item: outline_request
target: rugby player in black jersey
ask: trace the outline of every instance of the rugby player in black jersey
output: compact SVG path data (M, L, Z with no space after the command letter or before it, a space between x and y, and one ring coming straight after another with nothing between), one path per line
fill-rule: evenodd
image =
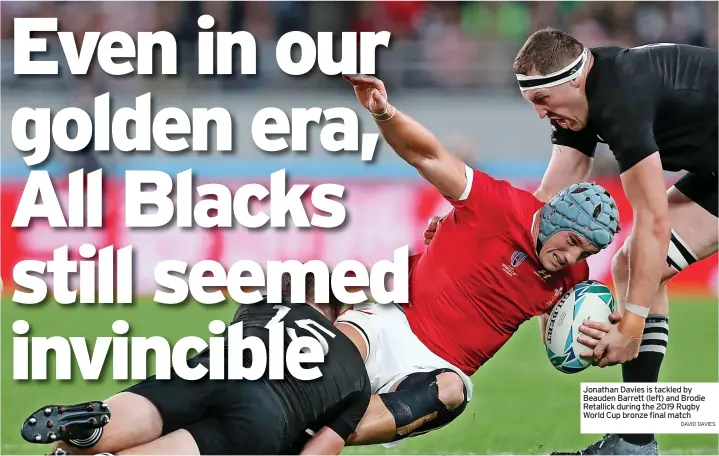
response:
M269 327L273 324L283 324L286 332L285 349L295 337L309 336L318 340L326 353L324 363L303 363L305 369L317 367L322 375L314 380L297 380L285 369L283 380L270 380L266 376L258 380L210 380L208 375L197 381L183 380L173 371L172 380L158 380L153 376L102 402L91 402L68 406L48 405L37 410L22 425L22 436L29 442L42 444L53 443L54 454L87 454L108 453L153 455L308 454L339 454L368 407L371 393L370 382L360 353L355 345L333 325L344 305L332 296L330 304L314 304L314 279L308 273L306 283L307 304L290 304L290 281L286 274L283 283L284 303L275 305L263 301L240 306L231 324L243 322L243 337L256 336L269 348ZM188 360L190 369L200 365L210 369L210 356L207 350ZM253 354L246 349L243 360L225 360L225 372L231 362L244 362L248 368Z
M656 382L668 341L668 311L667 282L691 264L715 254L718 246L717 225L717 171L718 138L717 50L678 44L652 44L633 48L611 47L588 48L571 36L554 29L543 29L531 35L516 56L514 70L523 97L533 105L540 118L550 118L552 130L553 154L536 196L545 200L562 188L588 178L597 142L606 143L617 160L625 193L633 209L634 221L631 236L613 259L612 272L618 299L624 310L622 320L616 325L593 325L584 328L582 341L594 349L593 356L601 367L621 362L624 382ZM658 454L654 435L609 435L577 454ZM686 173L667 192L663 174L665 170Z

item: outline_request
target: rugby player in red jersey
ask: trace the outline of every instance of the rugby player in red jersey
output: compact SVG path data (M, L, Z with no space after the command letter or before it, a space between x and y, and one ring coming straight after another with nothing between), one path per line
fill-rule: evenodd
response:
M576 184L563 190L545 205L530 193L471 168L446 150L428 130L390 104L383 84L379 79L368 76L344 76L354 87L357 98L372 115L387 143L441 193L453 206L426 251L410 258L409 303L402 305L367 303L355 306L340 316L336 325L359 346L369 374L373 395L368 409L348 443L352 445L384 443L390 445L405 438L422 434L446 425L462 413L472 396L472 384L469 378L500 349L523 323L535 316L546 316L556 302L574 285L588 278L588 266L584 260L609 245L619 229L617 207L609 193L598 185L587 183Z

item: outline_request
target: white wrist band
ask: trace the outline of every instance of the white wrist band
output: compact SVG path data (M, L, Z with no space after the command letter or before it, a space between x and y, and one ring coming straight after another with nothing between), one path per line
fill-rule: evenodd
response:
M628 311L632 312L634 314L643 318L647 318L649 314L651 308L629 303L626 304L625 305L625 310Z

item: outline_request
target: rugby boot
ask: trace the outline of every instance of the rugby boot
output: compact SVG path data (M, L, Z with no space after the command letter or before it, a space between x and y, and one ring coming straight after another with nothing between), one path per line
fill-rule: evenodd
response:
M575 452L554 452L550 455L577 455L581 456L586 455L658 455L658 447L656 439L652 439L652 441L644 445L638 445L627 442L615 434L607 434L600 440L590 445L583 450Z
M71 439L78 441L89 439L110 421L111 414L107 405L102 402L89 402L80 404L65 406L49 405L39 409L27 418L22 425L21 432L23 439L30 443L41 444L50 444L56 441L67 441Z

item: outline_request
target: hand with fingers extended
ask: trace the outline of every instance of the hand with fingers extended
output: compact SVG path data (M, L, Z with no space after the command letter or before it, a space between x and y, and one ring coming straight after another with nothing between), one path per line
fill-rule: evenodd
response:
M389 110L388 96L383 82L376 77L364 75L343 75L343 78L352 84L354 88L355 94L360 103L369 111L376 116L386 115Z
M612 325L611 329L601 340L594 349L594 357L598 366L603 367L626 363L635 359L638 357L641 342L641 338L633 338L626 335L619 329L619 325Z
M429 219L427 228L423 231L424 241L425 245L430 245L434 237L439 226L445 217L434 216Z
M612 312L609 317L611 323L590 321L585 322L578 328L581 334L577 340L582 344L588 347L591 351L581 352L580 357L594 359L594 364L603 367L619 364L608 357L603 356L604 352L596 349L606 345L606 336L617 331L617 326L623 316L618 312Z

